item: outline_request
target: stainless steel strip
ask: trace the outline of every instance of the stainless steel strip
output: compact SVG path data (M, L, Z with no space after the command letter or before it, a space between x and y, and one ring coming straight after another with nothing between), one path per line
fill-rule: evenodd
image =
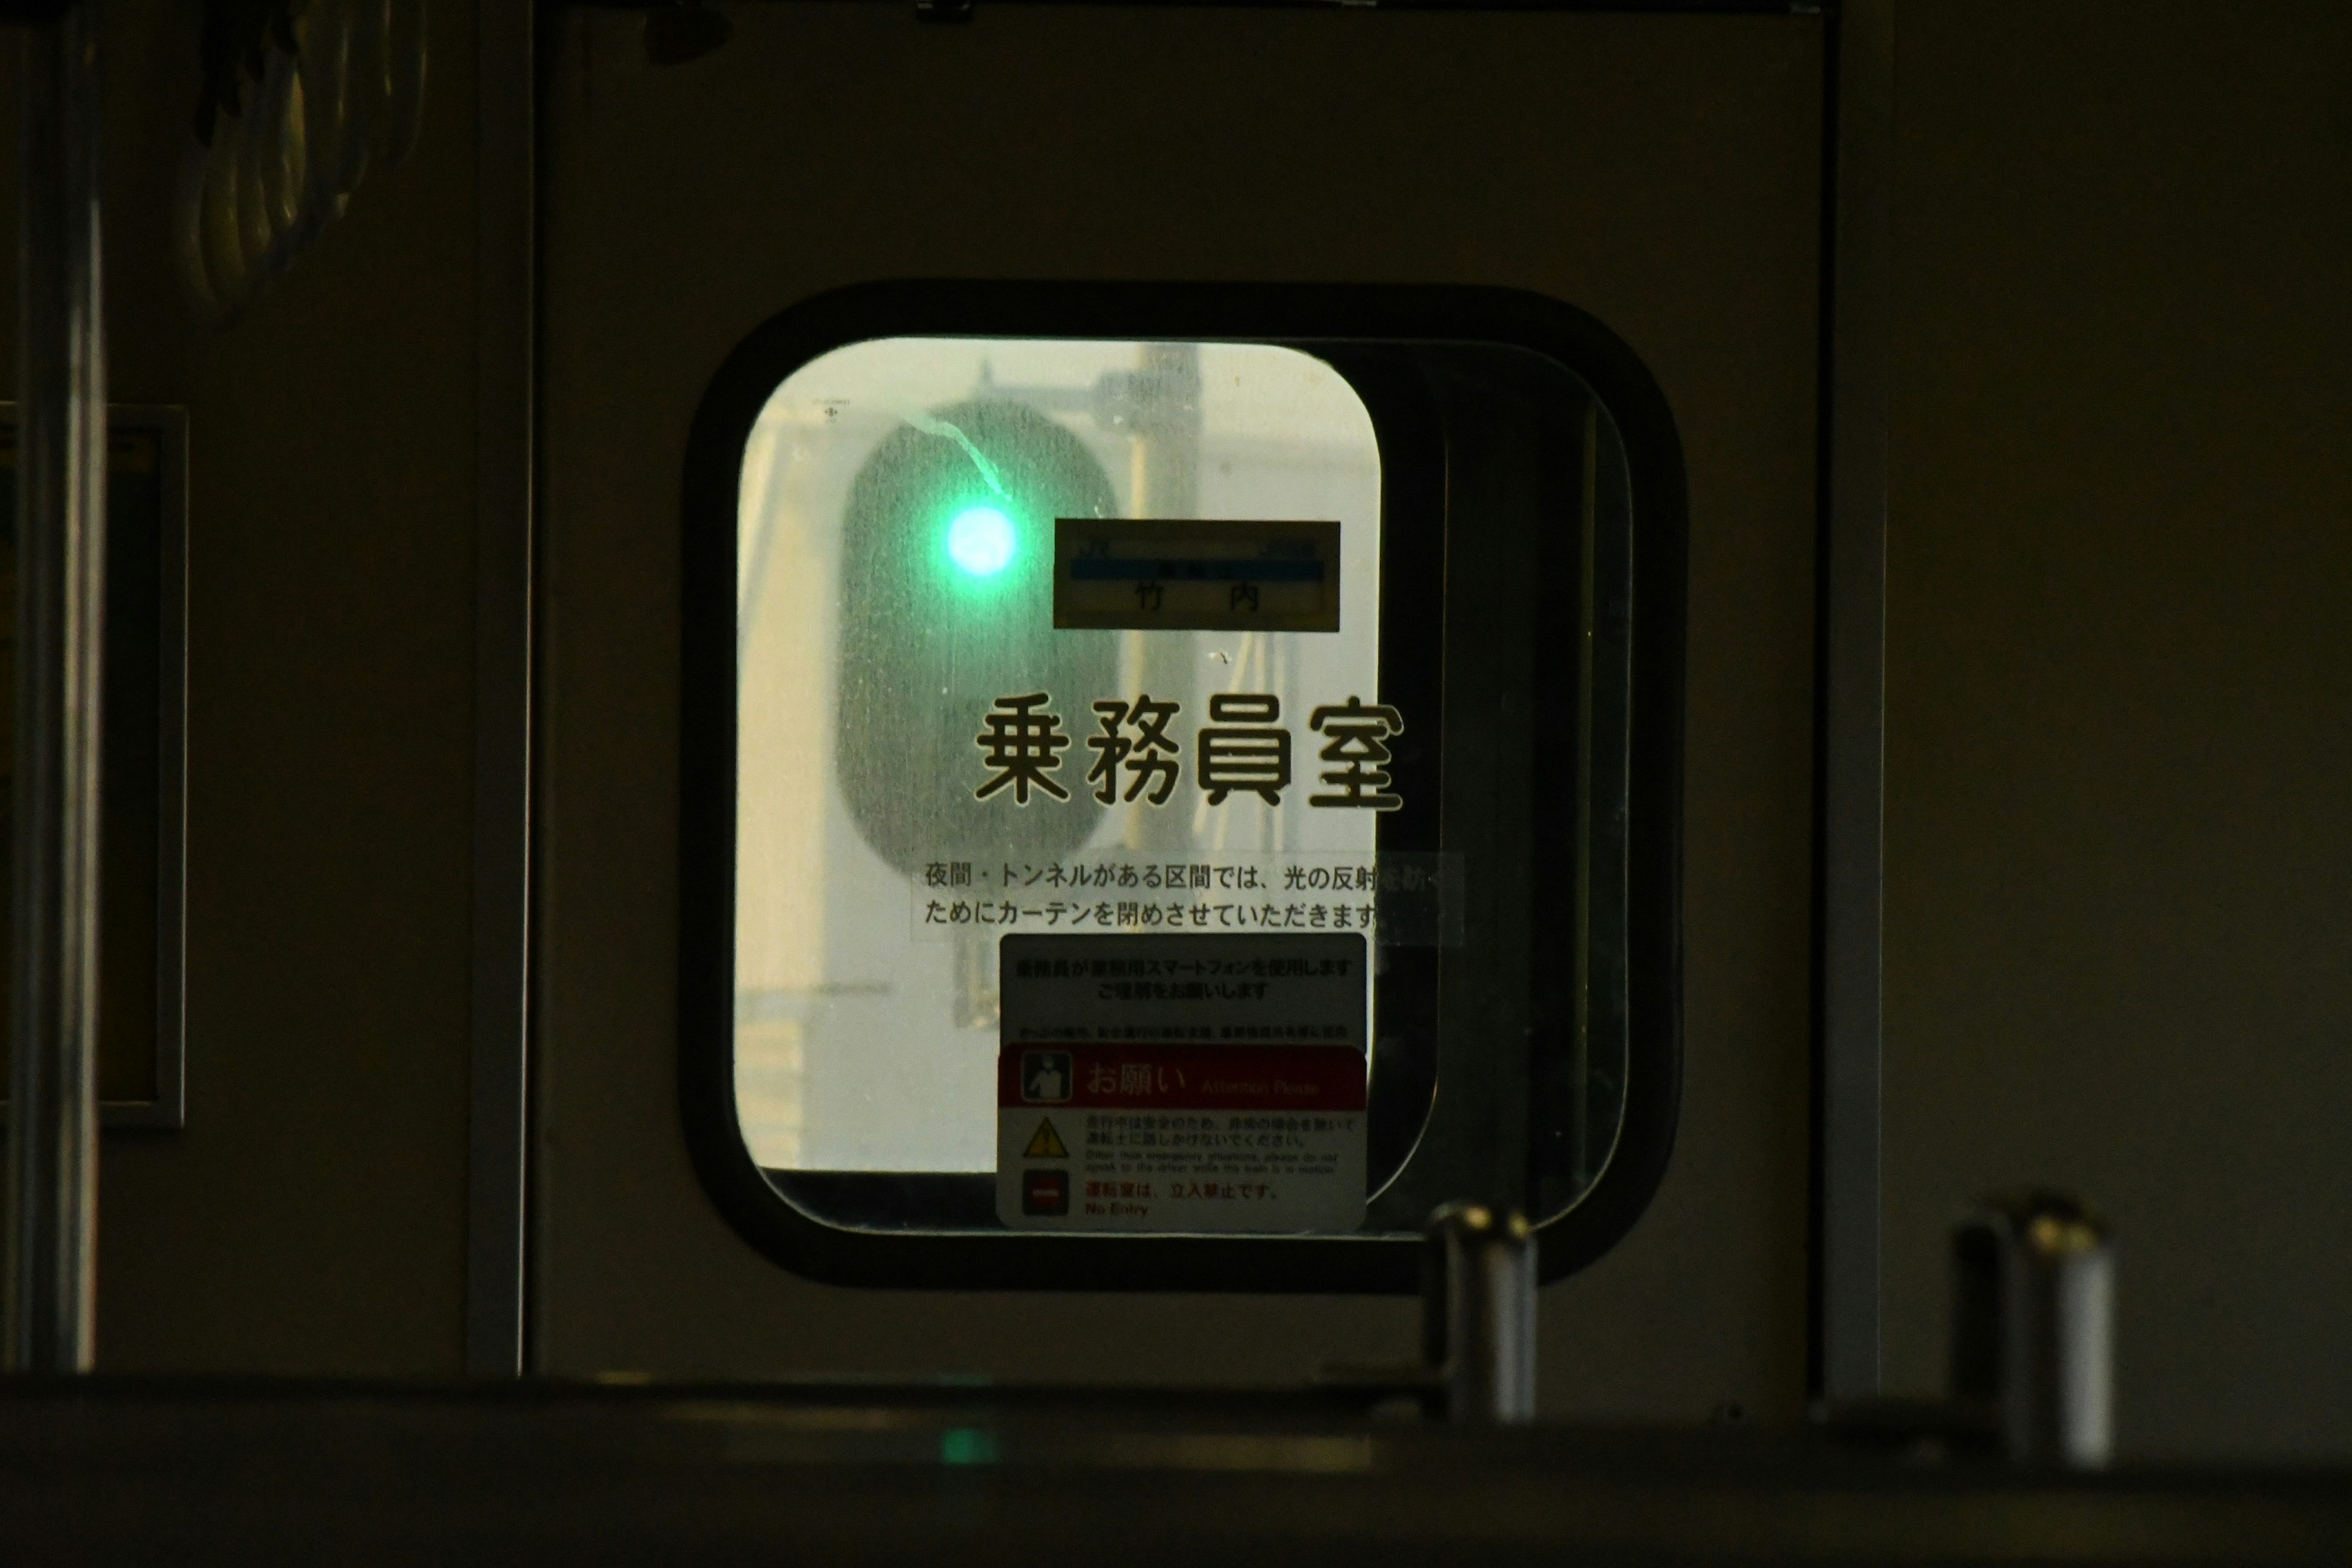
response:
M473 832L471 1053L466 1366L476 1376L519 1376L524 1369L530 1056L530 931L535 261L535 6L530 0L485 0L478 18L478 273L475 812Z
M1821 1283L1822 1392L1833 1400L1873 1395L1881 1386L1881 1034L1885 553L1891 355L1891 273L1895 91L1895 0L1849 0L1839 15L1832 292L1827 563L1823 887Z
M79 0L60 19L23 29L20 83L19 386L23 407L17 468L13 985L9 1130L7 1363L18 1372L86 1372L94 1357L98 1106L95 1081L102 601L105 532L106 426L100 216L102 81L97 0Z

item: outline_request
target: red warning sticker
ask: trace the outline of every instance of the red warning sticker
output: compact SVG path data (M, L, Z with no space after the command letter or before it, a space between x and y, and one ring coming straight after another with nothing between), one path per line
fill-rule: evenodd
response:
M999 1107L1066 1104L1082 1108L1361 1111L1365 1109L1364 1054L1355 1047L1223 1047L1141 1045L1003 1047L1000 1057Z
M998 1094L998 1211L1007 1226L1024 1229L1344 1234L1361 1226L1365 1197L1365 977L1360 937L1286 939L1204 937L1007 938L1002 945L1003 1005ZM1183 1039L1139 1039L1156 1022ZM1139 984L1173 989L1138 1001ZM1223 995L1191 977L1218 975Z

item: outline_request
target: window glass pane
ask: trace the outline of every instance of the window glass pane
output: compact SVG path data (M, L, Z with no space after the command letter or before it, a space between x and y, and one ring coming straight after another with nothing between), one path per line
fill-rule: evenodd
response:
M1379 668L1381 464L1370 416L1345 378L1305 352L1252 344L893 338L840 348L794 371L767 403L744 455L740 507L735 1077L743 1135L757 1163L774 1172L992 1173L1000 1163L1000 950L1004 938L1122 938L1139 954L1175 934L1238 942L1222 963L1288 937L1339 957L1360 1008L1344 1042L1360 1055L1374 1034L1369 874L1381 807ZM1199 519L1215 529L1121 529L1125 521ZM1328 995L1301 1005L1323 1020L1349 1010Z

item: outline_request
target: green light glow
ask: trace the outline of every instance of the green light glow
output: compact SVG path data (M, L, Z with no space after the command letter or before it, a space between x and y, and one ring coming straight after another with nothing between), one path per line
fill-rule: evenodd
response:
M951 1428L941 1432L941 1461L948 1465L983 1465L995 1462L999 1457L999 1446L994 1433L986 1429Z
M1012 561L1016 550L1016 534L1011 519L1001 510L993 506L977 505L965 508L954 516L947 530L947 548L950 557L961 571L973 577L992 577L1002 572Z

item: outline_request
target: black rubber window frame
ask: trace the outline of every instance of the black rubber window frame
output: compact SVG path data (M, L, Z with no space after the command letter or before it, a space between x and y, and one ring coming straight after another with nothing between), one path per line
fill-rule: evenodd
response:
M1615 423L1627 458L1633 526L1626 1081L1619 1137L1607 1166L1580 1201L1538 1226L1540 1278L1554 1280L1598 1258L1632 1228L1660 1184L1674 1148L1681 1081L1681 843L1686 499L1679 440L1664 396L1633 351L1593 317L1555 300L1519 290L1430 286L1048 283L943 280L867 283L832 291L789 308L747 334L713 374L688 432L682 490L677 1063L682 1131L698 1176L716 1206L748 1244L796 1274L829 1283L901 1288L1413 1294L1422 1287L1420 1244L1401 1237L1160 1237L866 1231L827 1225L790 1204L752 1161L740 1130L733 1070L737 532L740 464L754 422L776 387L797 368L835 348L888 336L969 336L1345 344L1493 344L1553 359L1589 386Z

